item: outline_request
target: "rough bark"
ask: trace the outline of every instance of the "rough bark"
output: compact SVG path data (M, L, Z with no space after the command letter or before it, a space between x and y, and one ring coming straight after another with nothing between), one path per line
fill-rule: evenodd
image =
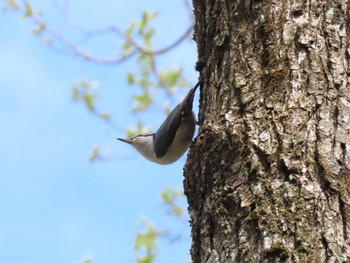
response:
M185 193L188 198L193 240L191 254L194 263L205 262L350 262L350 83L349 61L350 53L350 2L345 0L268 0L264 1L234 0L193 0L195 19L195 39L197 43L199 56L197 67L204 82L200 98L199 133L191 147L185 170Z

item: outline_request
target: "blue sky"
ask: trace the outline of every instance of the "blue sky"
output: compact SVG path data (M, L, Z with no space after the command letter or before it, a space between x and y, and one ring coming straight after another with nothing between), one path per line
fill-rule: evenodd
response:
M102 95L98 102L98 107L111 113L118 127L130 127L140 117L147 126L156 129L165 117L155 105L148 113L131 114L131 96L138 93L138 88L127 86L125 73L134 69L132 62L116 67L95 65L81 60L76 57L62 55L45 46L40 38L30 35L33 25L29 20L22 19L19 13L9 11L1 14L0 30L1 34L0 49L0 201L0 262L43 263L77 262L89 256L95 263L124 262L136 262L133 247L137 231L144 230L139 221L144 217L160 230L171 228L182 231L183 238L174 244L166 240L161 240L158 262L179 263L189 260L190 232L187 220L176 222L161 204L160 193L167 186L182 189L182 170L186 155L176 163L168 166L160 166L144 160L134 150L114 138L124 136L123 130L113 129L90 114L82 104L73 102L70 96L73 84L85 77L99 82L98 92ZM123 29L132 21L140 19L142 10L162 11L154 24L158 30L155 46L162 46L171 42L191 24L182 1L115 1L80 1L69 2L69 11L74 20L88 27L97 28L114 24ZM198 77L194 67L196 56L195 43L187 41L174 52L160 57L159 67L184 66L186 76L194 85ZM31 1L35 9L43 11L45 19L58 30L70 34L70 30L59 17L52 1L37 1ZM96 41L92 47L96 53L107 56L116 52L118 41L110 36ZM103 162L88 163L88 157L95 144L110 152L110 158ZM186 91L176 93L175 101L179 101ZM158 100L158 105L164 104Z

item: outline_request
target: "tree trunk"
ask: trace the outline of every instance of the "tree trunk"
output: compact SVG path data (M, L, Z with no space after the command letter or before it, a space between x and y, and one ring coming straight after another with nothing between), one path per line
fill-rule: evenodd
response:
M198 45L199 59L197 65L204 83L200 95L199 133L191 147L185 170L185 192L188 198L193 240L191 254L194 263L243 262L350 262L350 84L349 70L350 54L350 2L345 0L265 0L231 0L194 0L195 28L195 39Z

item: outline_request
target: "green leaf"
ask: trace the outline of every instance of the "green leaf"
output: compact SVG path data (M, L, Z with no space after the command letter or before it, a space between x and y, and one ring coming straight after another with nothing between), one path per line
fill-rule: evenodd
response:
M171 214L175 215L177 217L181 217L183 214L183 208L180 206L176 204L177 199L182 198L184 197L183 193L180 191L176 189L171 188L167 188L162 192L161 193L161 198L164 204L168 206L169 209Z
M129 85L131 85L135 83L135 75L131 73L127 73L127 80Z
M156 256L155 254L151 253L149 254L144 255L146 256L139 256L137 259L137 263L150 263L154 262L154 260Z
M4 0L6 5L7 5L7 7L14 9L18 9L19 7L19 5L17 1L13 0Z
M99 84L95 81L89 81L85 79L84 79L78 83L74 84L72 88L72 99L78 101L82 101L91 112L94 112L95 110L94 104L95 100L99 97L98 94L90 92Z
M150 41L153 35L154 36L156 32L157 31L153 28L150 29L150 30L146 32L143 36L144 39L147 44L150 44Z
M132 108L134 112L139 111L143 111L147 109L153 102L153 97L150 96L147 90L143 94L139 95L133 97L133 100L136 104L136 106Z
M167 83L168 86L172 88L173 87L177 86L177 84L182 76L182 73L183 69L181 68L177 69L174 69L170 70L166 73L161 73L160 76L163 82L166 83Z
M157 11L152 14L151 15L150 19L152 20L156 18L160 13L160 11Z
M153 13L151 13L145 10L144 12L143 10L142 19L141 23L143 23L147 25L149 21L150 21L157 17L160 13L161 12L157 11Z
M71 91L72 96L71 94L73 100L78 100L79 98L79 87L76 83L72 88L72 93Z
M136 135L137 134L139 134L134 130L136 129L131 128L127 128L125 131L127 139L128 138L130 138Z
M132 35L135 28L137 24L136 22L132 22L129 27L129 29L128 27L125 31L125 33L131 36Z
M102 119L109 120L110 120L110 114L106 112L102 112L101 114L100 112L100 116Z
M46 25L45 23L41 23L37 28L32 31L33 34L39 35L46 29Z
M141 36L142 35L144 30L147 25L148 21L148 15L147 11L144 11L142 15L142 19L138 24L139 29L138 32Z
M182 192L181 191L177 189L167 187L162 193L161 191L161 198L165 204L169 204L174 203L174 200L179 197L183 197L184 196Z
M126 43L125 41L122 47L123 50L122 55L125 56L131 53L133 50L131 45L130 42L126 41Z
M33 10L31 6L27 1L25 4L25 11L23 17L24 18L30 17L33 16Z
M170 196L167 190L165 190L161 193L161 197L162 201L166 204L171 204L173 202L173 198L171 197Z
M176 205L172 206L172 213L178 217L181 217L183 214L183 208L179 206L174 206Z
M143 233L138 233L137 236L134 247L136 251L137 250L141 248L145 248L147 250L148 250L152 249L155 243L156 235L157 237L154 227L151 225L147 225L148 229Z
M134 245L134 250L137 252L142 252L146 255L138 256L137 257L137 262L140 263L152 263L156 257L158 250L159 249L157 244L156 241L159 236L164 235L164 233L159 232L149 223L145 220L144 219L141 223L146 227L146 231L137 233L137 236Z
M83 97L83 99L87 107L90 111L94 111L94 100L93 96L92 96L89 94L85 94Z
M159 13L158 11L152 14L147 11L143 11L142 18L140 22L138 24L138 31L139 35L143 35L145 33L145 29L146 29L150 21L154 19L155 17L159 15Z
M52 39L50 38L47 38L43 39L44 44L49 45L53 44L52 43Z
M92 162L98 159L99 159L100 155L100 148L99 146L95 146L93 149L89 158L89 161Z

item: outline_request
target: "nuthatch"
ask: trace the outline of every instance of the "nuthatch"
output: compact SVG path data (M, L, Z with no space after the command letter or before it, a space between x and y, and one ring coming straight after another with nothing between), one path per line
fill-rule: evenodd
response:
M201 83L199 81L188 93L181 103L174 108L159 128L156 133L148 134L140 134L128 139L116 138L119 140L132 145L137 151L147 159L153 162L164 165L172 163L178 160L187 150L192 140L195 131L196 119L193 111L192 111L194 95L196 90Z

